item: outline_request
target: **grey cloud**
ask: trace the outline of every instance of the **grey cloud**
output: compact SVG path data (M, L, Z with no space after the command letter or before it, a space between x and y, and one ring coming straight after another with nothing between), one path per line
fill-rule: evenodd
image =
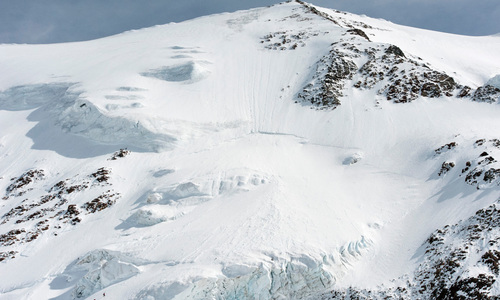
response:
M172 22L178 22L204 15L268 5L272 4L276 1L268 0L256 0L240 3L236 1L226 0L199 1L195 0L173 1L151 0L152 1L114 0L105 1L97 0L75 1L57 0L37 1L17 0L2 0L0 4L0 43L46 43L78 41L98 38L115 34L132 29L137 29ZM49 34L46 29L51 29Z
M116 34L128 30L173 22L178 22L204 15L270 5L279 2L275 0L255 0L245 1L223 0L208 0L204 1L194 0L173 1L155 0L144 1L128 0L110 0L106 1L96 0L77 1L57 0L36 1L24 0L1 0L0 5L0 43L49 43L88 40ZM477 1L463 0L342 0L309 0L314 4L378 18L383 18L399 24L453 33L471 35L488 35L500 32L500 0L481 0Z
M359 14L365 14L372 17L386 19L398 24L433 30L458 34L471 35L488 35L495 34L500 32L500 1L496 0L481 0L477 1L463 0L379 0L375 1L361 0L312 0L316 5L334 8L341 10Z

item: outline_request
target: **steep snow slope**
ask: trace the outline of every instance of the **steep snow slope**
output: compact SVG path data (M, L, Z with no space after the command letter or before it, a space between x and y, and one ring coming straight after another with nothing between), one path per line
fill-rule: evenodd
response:
M6 192L0 203L1 294L4 299L54 298L61 299L110 297L114 299L266 299L318 297L350 286L370 290L381 284L397 286L415 271L432 265L432 260L423 252L424 242L439 228L471 218L477 211L498 201L498 136L500 125L498 99L500 93L494 76L500 73L500 39L496 37L464 37L405 27L378 20L291 2L270 7L200 18L186 22L153 27L88 42L47 45L0 45L0 188ZM498 287L487 290L497 296Z

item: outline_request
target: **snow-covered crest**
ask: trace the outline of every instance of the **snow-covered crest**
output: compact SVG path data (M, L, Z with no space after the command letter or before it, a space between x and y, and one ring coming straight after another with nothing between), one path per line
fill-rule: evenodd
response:
M367 293L380 284L391 285L390 279L405 278L417 280L437 261L422 249L436 249L428 238L449 224L458 224L442 235L455 248L468 243L458 231L478 220L476 212L498 200L498 89L496 75L500 73L500 43L496 37L471 38L421 30L292 1L271 7L213 16L126 33L95 41L54 45L0 45L0 107L0 187L4 192L0 205L1 267L0 291L5 299L54 298L60 299L110 297L121 299L212 299L329 297L331 291ZM467 273L468 278L497 278L494 268L483 274L476 259ZM380 293L392 293L404 280L398 280ZM497 256L493 248L480 248L489 254L486 265ZM492 283L486 295L497 295L496 285ZM480 234L478 243L486 242L487 234Z

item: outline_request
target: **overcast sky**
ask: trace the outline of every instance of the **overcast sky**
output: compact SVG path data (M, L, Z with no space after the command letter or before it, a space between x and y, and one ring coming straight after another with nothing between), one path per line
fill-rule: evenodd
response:
M132 0L0 0L0 43L49 43L88 40L112 35L128 30L181 21L204 15L270 5L282 1L266 0L249 0L245 1L227 0L150 0L144 1ZM500 0L310 0L309 2L317 5L388 20L400 24L446 32L469 35L488 35L500 33Z

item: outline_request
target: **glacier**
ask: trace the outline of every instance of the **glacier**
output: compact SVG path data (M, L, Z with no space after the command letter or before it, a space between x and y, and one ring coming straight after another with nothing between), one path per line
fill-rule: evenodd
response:
M124 33L92 41L44 45L0 45L0 253L0 299L103 299L167 299L347 299L397 297L405 299L462 296L487 298L500 296L496 221L500 172L499 101L500 40L498 36L468 37L406 27L382 20L319 7L298 0L266 7L209 16Z

